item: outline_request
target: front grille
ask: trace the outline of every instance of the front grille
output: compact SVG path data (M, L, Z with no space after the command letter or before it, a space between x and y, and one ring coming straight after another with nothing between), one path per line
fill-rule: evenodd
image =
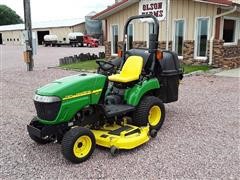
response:
M61 104L60 100L59 102L47 103L40 102L34 101L35 107L37 112L37 116L41 119L44 120L53 121L57 116L60 109Z

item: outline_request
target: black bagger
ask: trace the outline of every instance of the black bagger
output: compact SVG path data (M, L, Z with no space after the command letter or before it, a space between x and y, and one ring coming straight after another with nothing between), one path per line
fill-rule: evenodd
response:
M179 82L183 77L183 71L180 67L180 63L178 57L178 56L175 52L167 51L163 51L163 58L160 62L159 60L160 70L159 79L160 85L160 89L158 95L158 96L164 103L168 103L173 102L178 100L178 94Z

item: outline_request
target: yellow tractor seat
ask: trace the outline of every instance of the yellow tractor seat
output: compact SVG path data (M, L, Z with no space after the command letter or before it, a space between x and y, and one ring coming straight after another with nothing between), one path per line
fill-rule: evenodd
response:
M121 71L120 74L117 74L109 76L108 79L113 82L127 83L138 80L140 75L141 75L143 64L143 58L140 56L129 56L123 66Z

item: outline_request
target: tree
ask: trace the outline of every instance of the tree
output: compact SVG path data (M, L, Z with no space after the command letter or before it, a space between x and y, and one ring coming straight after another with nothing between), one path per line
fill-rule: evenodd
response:
M16 24L23 23L23 21L19 15L13 10L7 6L5 5L1 5L0 3L0 25L5 25Z

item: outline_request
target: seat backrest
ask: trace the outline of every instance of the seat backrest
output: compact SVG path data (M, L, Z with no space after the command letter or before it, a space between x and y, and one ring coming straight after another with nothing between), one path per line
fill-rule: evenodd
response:
M150 52L149 54L148 49L131 49L126 52L131 56L139 56L143 58L143 67L144 65L144 68L147 63L149 59L150 55Z
M141 56L143 59L143 73L144 71L147 75L150 71L150 70L152 62L151 59L152 61L152 56L150 52L149 54L149 49L146 49L143 48L139 49L132 49L127 51L127 53L131 56Z
M125 62L120 73L123 76L138 76L138 78L141 74L143 66L143 58L140 56L129 56Z

